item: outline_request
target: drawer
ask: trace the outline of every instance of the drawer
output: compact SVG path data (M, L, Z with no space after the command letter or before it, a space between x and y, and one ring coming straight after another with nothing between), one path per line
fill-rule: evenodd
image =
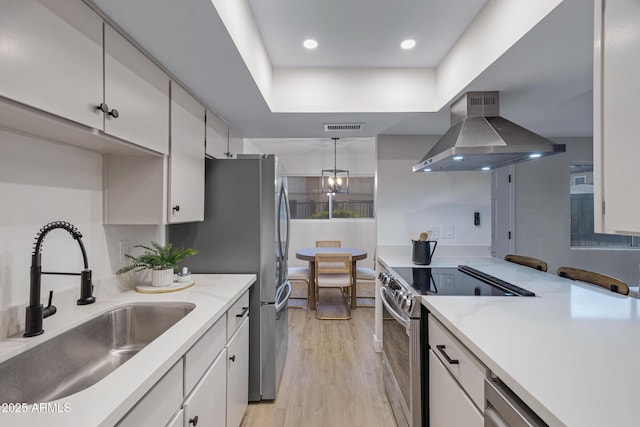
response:
M460 384L478 408L483 412L484 410L484 380L489 377L489 369L481 363L479 359L475 356L437 320L431 315L429 315L428 323L429 345L431 349L441 361L452 375Z
M226 317L222 316L185 354L185 395L188 395L210 365L226 344Z
M153 387L133 408L125 417L118 422L117 427L142 427L147 426L151 427L164 426L180 408L184 397L182 392L183 372L183 359L180 359Z
M232 306L227 313L227 339L231 339L231 338L244 319L249 313L249 290L247 290Z

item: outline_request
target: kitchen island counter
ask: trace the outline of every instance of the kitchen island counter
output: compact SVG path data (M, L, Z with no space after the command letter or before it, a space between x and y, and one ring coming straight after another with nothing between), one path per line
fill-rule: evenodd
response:
M196 285L190 288L176 292L152 294L144 294L130 290L122 292L101 286L97 291L97 303L86 306L69 305L58 308L58 313L44 321L45 334L34 338L11 337L0 340L0 361L5 360L113 308L134 303L186 302L195 304L195 308L181 320L149 344L133 357L97 383L84 390L61 399L42 405L38 402L25 402L26 412L17 412L16 407L4 407L0 415L0 425L23 426L112 426L116 424L217 320L222 317L231 306L257 279L254 274L193 274Z
M495 258L489 259L463 260L465 264L536 293L536 297L422 296L423 305L439 320L496 375L550 426L570 426L589 427L638 425L637 411L634 402L640 380L640 369L636 369L640 356L640 300L620 295L598 287L573 281Z

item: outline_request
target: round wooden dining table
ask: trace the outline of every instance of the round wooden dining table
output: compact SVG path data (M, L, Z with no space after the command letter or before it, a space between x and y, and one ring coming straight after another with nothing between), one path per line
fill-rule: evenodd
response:
M365 250L354 248L332 247L315 247L311 248L304 248L296 251L296 259L305 260L309 262L309 283L310 287L309 304L310 308L315 309L315 259L316 253L351 253L352 257L352 279L351 302L351 308L356 309L357 297L356 262L367 258L367 253Z

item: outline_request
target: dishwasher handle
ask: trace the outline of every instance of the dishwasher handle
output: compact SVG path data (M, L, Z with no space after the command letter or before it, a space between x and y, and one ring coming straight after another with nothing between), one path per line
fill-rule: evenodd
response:
M485 379L485 397L487 406L485 410L484 427L548 427L548 425L527 406L523 401L496 377L491 379Z

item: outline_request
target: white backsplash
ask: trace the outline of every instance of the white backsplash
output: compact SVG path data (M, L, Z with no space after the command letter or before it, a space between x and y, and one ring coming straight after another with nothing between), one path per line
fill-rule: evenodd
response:
M33 246L37 233L41 227L50 222L60 220L67 221L76 226L82 235L94 281L111 276L120 263L119 240L126 239L132 245L164 240L164 226L104 226L102 219L102 158L100 154L73 147L0 130L0 195L3 201L3 207L0 211L0 308L26 304L29 297L29 275ZM83 267L81 252L77 243L65 231L55 230L47 235L42 251L42 265L44 271L79 272ZM45 301L51 288L57 293L67 289L79 290L81 280L75 276L57 276L45 275L42 279L42 297Z

